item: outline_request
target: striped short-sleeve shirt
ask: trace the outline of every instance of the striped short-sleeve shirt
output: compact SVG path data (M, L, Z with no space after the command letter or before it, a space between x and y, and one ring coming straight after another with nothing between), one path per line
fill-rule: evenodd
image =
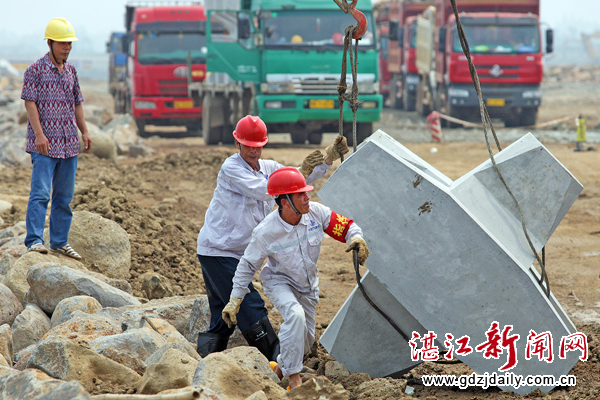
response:
M36 102L42 129L50 144L48 156L54 158L68 158L78 155L80 151L80 146L75 116L75 105L82 103L83 99L78 80L77 73L73 65L69 61L65 63L62 73L59 73L58 69L52 62L48 54L30 65L24 73L23 87L21 96L22 100L30 100ZM35 144L35 134L30 122L28 120L26 151L38 153Z

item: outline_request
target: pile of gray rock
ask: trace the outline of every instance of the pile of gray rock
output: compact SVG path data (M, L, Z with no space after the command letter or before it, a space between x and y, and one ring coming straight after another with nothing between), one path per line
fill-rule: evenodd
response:
M69 243L85 258L80 262L61 255L27 252L24 245L25 225L23 221L0 231L0 391L3 400L24 399L93 399L92 393L189 394L190 398L220 400L310 399L349 399L349 392L308 368L305 372L313 374L300 389L288 392L282 386L263 355L253 347L248 347L239 331L234 334L228 350L201 358L196 351L195 343L198 333L207 329L210 322L210 312L206 295L167 297L150 300L134 297L127 279L129 275L130 248L128 234L114 222L92 213L75 211ZM156 297L157 287L162 281L160 276L149 276L147 290L148 298ZM349 374L343 366L330 365L337 375ZM168 290L157 291L168 294Z

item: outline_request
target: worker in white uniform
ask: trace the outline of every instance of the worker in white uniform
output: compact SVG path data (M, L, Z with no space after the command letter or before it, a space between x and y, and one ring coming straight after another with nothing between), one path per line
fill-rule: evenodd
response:
M310 349L315 340L315 309L319 300L318 273L317 263L324 232L336 239L349 245L346 251L357 250L359 261L362 265L368 256L368 247L357 224L319 203L309 201L308 192L314 189L308 185L298 169L288 167L277 170L270 177L268 183L268 194L276 197L278 209L270 214L254 229L251 240L236 269L230 300L223 310L223 320L231 325L236 324L236 316L243 298L250 292L249 286L256 272L268 258L259 275L265 292L284 320L279 333L281 351L273 368L280 377L289 376L290 388L301 386L300 373L304 356Z
M239 121L233 134L239 152L226 159L218 173L217 186L205 216L205 220L197 241L197 253L201 266L211 313L211 318L209 330L198 334L198 353L203 357L213 352L225 350L230 336L235 328L227 325L222 319L222 311L229 299L232 287L232 280L239 261L250 240L252 231L274 208L274 199L267 194L267 179L275 171L284 166L274 160L264 160L260 158L263 146L268 142L266 125L259 117L248 115ZM250 284L249 288L250 292L242 304L237 324L248 343L257 348L270 360L275 360L279 352L279 340L268 319L268 312L260 295ZM298 171L311 183L325 175L333 162L349 151L345 139L338 137L333 144L327 147L325 157L318 149L307 156Z

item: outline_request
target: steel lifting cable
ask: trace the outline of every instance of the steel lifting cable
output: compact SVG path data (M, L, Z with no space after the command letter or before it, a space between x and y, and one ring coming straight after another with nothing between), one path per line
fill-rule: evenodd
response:
M500 171L493 155L488 136L488 125L491 130L499 152L501 149L496 133L487 110L483 101L479 79L471 57L469 46L461 23L455 0L450 0L456 20L457 29L461 45L464 53L468 61L470 74L478 97L481 117L483 123L484 133L489 155L492 163L500 179L513 200L519 211L523 230L528 243L541 268L542 273L538 282L546 294L550 299L550 288L548 276L545 267L545 245L542 249L542 259L535 249L527 230L523 212L516 198L512 192ZM545 291L542 283L545 282L546 286Z

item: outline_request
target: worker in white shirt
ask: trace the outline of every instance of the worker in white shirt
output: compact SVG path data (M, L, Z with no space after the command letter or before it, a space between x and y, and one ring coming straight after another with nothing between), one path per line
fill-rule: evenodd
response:
M217 186L205 216L205 220L197 241L197 254L201 265L211 313L210 327L207 332L201 332L198 337L198 352L203 357L213 352L225 350L235 327L229 327L222 319L222 311L229 299L232 287L232 281L238 262L250 240L252 231L274 208L274 199L267 194L267 180L270 175L284 166L275 161L260 159L262 148L268 141L266 124L258 117L248 115L239 121L233 134L239 152L226 159L222 166L217 178ZM250 283L249 292L241 306L237 325L250 345L256 347L270 360L275 360L279 352L279 341L275 332L268 319L268 312L260 295ZM345 138L338 138L327 148L325 157L318 149L307 156L298 171L311 183L325 175L333 162L349 151Z
M223 320L232 326L236 323L236 315L245 296L250 293L249 286L256 272L268 257L267 262L259 276L266 294L283 318L279 334L281 352L277 359L277 365L273 365L274 370L280 377L289 376L290 389L302 384L300 373L304 356L310 349L315 340L315 309L319 299L318 275L317 262L324 233L349 245L346 251L357 250L359 261L362 265L368 256L368 249L360 228L351 220L334 212L320 203L309 202L308 192L314 188L307 185L303 175L295 168L281 168L271 175L268 182L268 194L275 196L278 209L267 216L253 231L252 238L239 263L234 278L230 300L223 310Z

